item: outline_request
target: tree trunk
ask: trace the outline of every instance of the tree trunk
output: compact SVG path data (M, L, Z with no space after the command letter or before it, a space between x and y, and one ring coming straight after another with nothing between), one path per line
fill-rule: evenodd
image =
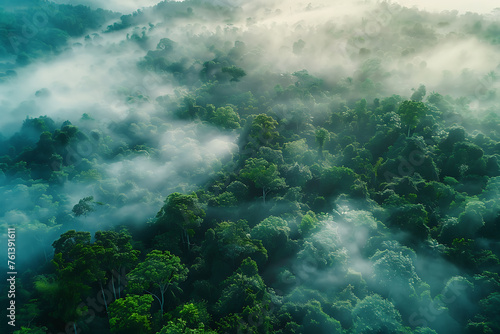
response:
M408 129L408 133L407 137L410 137L410 130L411 128L409 124Z
M113 276L111 277L113 292L115 301L117 298L116 291L114 283L114 277Z
M121 273L120 275L121 269L120 272L118 274L118 285L119 289L118 290L118 295L120 299L121 297Z
M105 306L106 312L108 316L109 319L109 317L108 308L106 298L104 293L103 288L101 281L99 281L102 294Z
M185 230L186 238L187 239L188 251L190 251L190 243L189 234L187 230Z
M266 200L266 194L265 187L262 188L263 192L263 201L265 204Z
M77 334L76 322L74 322L73 325L74 330L74 334Z
M163 318L164 306L164 295L165 291L162 290L161 293L161 306L160 304L161 310L161 318Z

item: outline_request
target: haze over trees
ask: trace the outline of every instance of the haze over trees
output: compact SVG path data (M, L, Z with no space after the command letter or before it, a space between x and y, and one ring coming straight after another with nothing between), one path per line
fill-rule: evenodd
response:
M499 28L498 15L446 11L432 13L388 2L286 1L165 1L124 14L100 8L116 8L118 2L87 1L84 5L25 0L0 9L0 224L16 227L16 327L1 323L1 333L266 333L500 333L500 205ZM0 303L8 305L7 294L0 294ZM6 249L6 235L1 236L0 248ZM8 291L6 280L0 288Z

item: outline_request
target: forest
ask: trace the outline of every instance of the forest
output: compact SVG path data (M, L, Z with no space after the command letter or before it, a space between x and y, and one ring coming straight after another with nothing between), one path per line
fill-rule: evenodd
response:
M247 1L169 0L124 13L106 8L104 1L65 1L25 0L0 2L0 253L4 280L0 280L1 332L17 334L109 333L126 334L253 334L500 333L500 95L500 8L490 13L427 11L389 1ZM8 256L10 228L15 230L15 279L9 281ZM15 304L14 323L8 312L13 300Z

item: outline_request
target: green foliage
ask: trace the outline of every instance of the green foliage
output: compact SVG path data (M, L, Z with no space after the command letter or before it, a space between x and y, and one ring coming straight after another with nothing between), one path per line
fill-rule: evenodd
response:
M222 73L226 73L230 75L231 76L231 80L230 81L234 82L238 82L240 79L246 75L246 72L242 69L233 65L233 66L226 67L222 67L221 69Z
M215 231L217 239L218 249L222 252L223 256L228 259L233 263L238 262L249 256L259 263L263 264L267 259L267 251L259 240L255 240L250 237L250 230L248 227L247 222L243 220L239 220L237 223L227 221L219 223Z
M165 200L165 204L156 215L156 224L164 229L172 229L180 231L184 242L186 243L189 251L191 244L189 231L194 231L199 228L205 216L205 212L199 203L196 194L186 195L177 192L169 195Z
M400 251L398 254L395 250L387 250L377 251L372 257L374 273L374 277L380 290L386 293L390 290L396 290L401 291L404 296L409 296L414 293L420 282L420 279L417 274L412 259L407 255L403 255Z
M76 217L81 216L87 216L90 212L95 211L93 204L94 204L94 200L93 196L89 196L84 198L80 200L78 204L75 205L72 210L73 213Z
M193 329L188 327L185 321L181 319L178 319L174 321L169 321L167 325L162 328L157 334L216 334L216 332L208 329L204 328L203 324L198 328Z
M359 333L400 333L402 329L401 316L392 303L378 295L371 295L360 301L353 309L354 325L354 330Z
M253 118L251 125L250 131L250 135L251 139L257 143L258 145L269 146L271 145L278 135L276 128L278 124L276 120L269 116L265 114L259 114Z
M329 133L327 130L323 128L320 128L315 131L315 135L316 141L318 144L319 148L318 148L320 152L322 152L324 144L330 138Z
M280 189L286 186L284 179L280 177L280 174L276 165L268 162L261 158L249 158L245 163L245 167L241 170L240 175L243 179L248 179L253 182L255 186L262 189L262 198L265 203L267 193L271 191Z
M150 333L151 328L150 315L150 310L153 300L153 296L149 295L130 295L115 301L109 306L109 322L112 333L130 333L145 334Z
M236 129L240 128L239 120L240 120L238 115L230 105L226 107L221 107L217 108L210 120L214 124L225 129Z
M261 240L264 246L269 252L273 252L282 247L285 247L287 242L288 242L290 230L286 221L281 218L272 216L267 218L255 226L251 231L251 238Z
M163 314L165 299L165 293L168 291L173 292L179 289L179 283L183 282L187 277L188 269L181 262L179 257L172 255L167 251L163 252L154 250L147 254L146 259L138 264L129 274L131 281L132 288L140 292L144 291L149 293L157 299L160 304L161 310Z
M22 326L21 329L14 331L13 334L43 334L47 333L48 328L44 326L40 327L36 326L26 327Z
M309 211L302 217L300 225L300 230L303 235L307 235L318 228L320 225L320 223L316 215L313 211Z
M426 239L428 237L430 229L427 225L428 223L428 214L423 205L419 204L415 205L409 204L396 208L394 212L389 219L389 224L392 226L401 228L401 230L406 231L410 233L410 238L416 238L422 240Z
M398 110L398 113L401 117L402 122L408 126L408 136L409 138L411 129L414 129L421 120L427 113L427 108L424 103L416 101L409 101L409 100L401 103Z
M227 315L231 313L239 313L246 307L252 307L265 300L267 297L266 287L264 282L258 274L257 264L249 258L242 261L242 265L227 279L223 283L223 289L221 296L216 305L217 309L220 314Z

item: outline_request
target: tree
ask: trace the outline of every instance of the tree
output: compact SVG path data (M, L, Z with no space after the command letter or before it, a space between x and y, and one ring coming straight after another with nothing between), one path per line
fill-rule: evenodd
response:
M160 209L156 216L156 223L162 226L177 229L180 231L183 242L186 242L188 250L190 250L191 243L190 242L190 234L194 235L194 229L200 226L205 216L205 212L199 204L196 194L186 195L177 192L169 195L165 201L165 205Z
M211 322L211 317L207 310L206 302L195 303L191 302L179 306L173 311L168 314L176 321L172 321L159 333L170 333L174 334L187 333L205 333L212 332L208 330L205 332L205 325Z
M261 302L268 297L265 284L261 277L258 274L258 268L256 262L248 258L243 260L240 266L228 279L223 282L223 290L220 298L216 306L219 313L223 315L227 315L231 313L237 313L242 311L247 306L251 307Z
M93 196L89 196L79 200L79 203L74 206L72 210L73 214L77 217L82 216L87 216L88 213L95 211L94 202L95 204Z
M49 283L50 281L41 276L37 281L40 289L46 291L45 298L56 305L53 312L55 316L60 318L64 321L73 322L74 329L76 333L76 322L82 315L79 306L81 299L90 289L89 285L97 281L101 282L105 276L105 272L99 269L99 262L103 254L103 248L99 246L94 246L90 244L90 232L77 232L72 230L63 234L58 240L53 243L55 254L52 263L55 268L57 280L54 284ZM51 287L50 290L43 289L42 287ZM101 285L101 291L105 299L103 290Z
M420 85L418 89L414 90L414 92L411 97L411 99L412 101L421 102L422 100L426 94L426 88L424 85Z
M95 246L103 246L104 253L100 263L102 269L110 273L114 297L116 299L121 297L122 286L121 285L122 269L127 269L133 266L138 260L139 250L134 250L131 244L131 235L125 231L120 232L108 231L97 231L95 234ZM118 289L115 288L115 276L118 276Z
M302 217L301 222L299 228L302 235L305 236L309 235L312 231L316 230L320 225L320 223L316 215L313 211L309 211Z
M257 141L258 144L266 146L269 146L270 142L278 136L278 132L276 130L276 126L278 125L277 121L272 118L272 117L265 114L258 114L253 120L251 124L250 135L252 139Z
M288 168L285 173L285 176L288 184L293 187L303 187L308 181L312 179L312 174L308 166L301 165L297 163L295 163Z
M156 250L152 250L146 257L145 261L138 264L136 268L129 273L129 276L134 283L134 287L140 288L155 297L160 304L161 314L163 315L165 299L165 293L170 290L173 295L173 290L179 289L178 285L187 278L188 269L181 263L180 258L167 251L163 252ZM151 292L155 288L159 293Z
M217 108L210 120L212 123L225 129L236 129L240 128L239 120L240 120L238 115L230 105L225 107L221 107Z
M59 239L53 242L52 246L54 247L54 253L56 254L60 253L64 254L64 259L72 260L71 256L71 252L76 245L81 244L85 245L89 245L91 240L91 236L90 232L78 232L74 230L69 230L61 235Z
M47 333L48 328L44 326L40 327L36 326L26 327L22 326L21 329L15 331L11 334L43 334Z
M408 132L407 136L410 137L410 131L415 128L420 121L426 114L428 110L424 103L415 101L408 100L401 103L398 110L398 114L400 115L402 122L408 126Z
M415 289L418 288L421 281L417 274L413 263L413 259L409 255L403 254L401 250L395 249L386 249L382 251L378 250L371 258L373 262L374 279L380 291L384 293L395 292L399 292L404 299L415 293ZM401 300L397 300L396 302L401 302Z
M317 299L309 299L303 302L289 302L283 305L280 310L279 318L285 320L286 323L283 330L277 333L293 333L316 334L332 334L343 333L341 323L326 314L321 304Z
M221 68L222 73L226 73L230 75L232 77L230 81L233 82L237 82L243 77L246 75L246 72L242 69L233 65L232 66L224 67Z
M111 333L128 334L149 334L151 329L150 316L150 308L154 298L150 295L130 295L124 298L116 300L109 306L110 318L110 325Z
M373 334L380 333L401 333L402 327L401 320L401 316L390 301L384 299L378 295L372 295L365 298L356 305L353 310L354 324L354 332L359 333Z
M412 239L412 238L422 240L426 239L429 235L430 230L427 225L428 221L428 214L425 208L422 204L409 204L402 206L398 206L391 215L389 219L389 224L394 227L400 228L401 230L409 232L410 234L409 238Z
M270 216L258 224L251 230L251 234L252 238L256 239L261 240L265 248L269 251L274 251L280 248L285 246L288 241L290 230L288 226L286 221L281 218L277 217Z
M286 186L284 179L279 176L279 172L275 164L270 164L265 160L261 158L251 158L246 161L245 166L240 173L241 177L248 179L255 183L255 186L262 189L262 195L263 201L265 204L266 196L270 191L281 189Z
M225 221L218 224L214 232L217 237L217 248L223 255L226 259L230 259L233 264L245 257L251 257L259 263L262 264L267 260L267 251L263 246L260 240L251 239L248 224L245 220L240 220L235 223L229 221Z
M315 133L316 142L318 143L318 151L321 157L323 156L323 148L324 144L329 138L329 131L323 128L318 128Z
M181 319L177 319L174 321L169 321L167 325L164 326L158 334L215 334L217 333L209 329L205 329L204 324L201 324L200 327L193 329L188 327L185 321Z

